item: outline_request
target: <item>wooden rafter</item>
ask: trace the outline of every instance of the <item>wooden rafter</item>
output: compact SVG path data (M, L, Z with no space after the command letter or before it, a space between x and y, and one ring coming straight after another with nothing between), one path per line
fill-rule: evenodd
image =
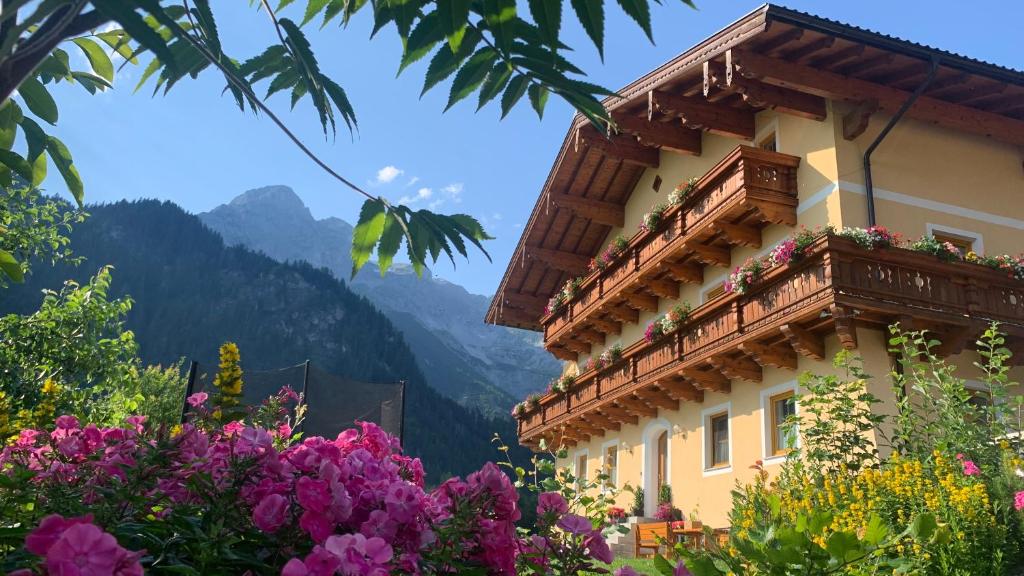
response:
M590 323L595 329L607 334L621 334L621 323L609 320L598 318L591 318Z
M836 66L861 55L865 49L865 45L861 44L854 44L843 48L839 49L827 54L817 56L811 59L810 65L819 68L829 68Z
M591 329L584 328L575 331L574 335L585 342L596 344L603 345L605 341L605 335L601 332Z
M911 95L906 91L806 66L772 59L746 51L732 50L734 62L745 77L754 77L771 84L803 91L823 97L855 102L877 100L881 109L891 113L897 110ZM1024 121L975 109L927 96L921 96L906 112L907 116L921 121L938 124L966 132L988 136L1001 141L1024 146Z
M713 227L723 234L731 244L740 245L755 248L761 248L761 235L760 231L753 227L722 222L714 222Z
M501 295L503 304L534 310L541 310L546 304L548 299L544 297L520 293L521 292L506 291Z
M725 65L709 61L704 62L704 97L710 97L712 87L716 87L728 93L739 93L746 103L757 108L765 108L797 116L822 121L826 116L826 101L820 97L747 79L732 73L732 65L727 52Z
M831 305L830 310L838 338L841 344L845 349L850 350L856 349L858 344L857 337L854 310L850 307L835 305Z
M652 417L657 415L657 409L648 405L637 398L629 396L624 396L615 401L634 415L639 416Z
M729 392L731 389L731 384L728 378L716 370L704 371L692 368L683 369L681 375L691 382L696 388L703 390L709 390L721 392Z
M667 279L650 279L644 282L644 287L657 296L669 299L677 299L679 296L679 283L675 281Z
M763 367L766 366L796 370L797 368L797 357L795 352L792 348L785 345L770 347L766 345L754 342L747 342L739 344L739 348L756 362Z
M881 67L887 66L893 62L896 57L890 53L882 53L859 60L848 64L840 68L839 72L845 76L857 76L877 69Z
M505 308L501 310L500 319L506 323L534 327L539 326L539 315L521 309L511 308Z
M670 277L679 282L701 284L703 283L703 268L692 263L680 262L664 262L659 266L666 269Z
M731 263L731 253L729 249L692 242L687 242L685 245L687 249L693 252L697 260L705 264L724 267L729 267Z
M548 352L555 356L557 358L564 361L576 361L578 358L578 353L558 346L554 346L547 348Z
M701 98L690 97L659 91L650 91L648 95L648 117L653 119L655 112L680 118L685 126L696 129L703 129L715 134L749 140L754 139L754 114L752 110L733 108L723 105L712 104Z
M732 379L740 379L753 382L761 382L763 377L760 365L745 357L731 358L723 356L709 358L708 362L726 377Z
M639 313L638 311L624 304L608 305L607 311L608 315L621 322L636 324L639 320Z
M607 430L613 430L617 431L621 429L621 424L597 412L590 412L580 416L593 425L598 426Z
M581 354L589 354L591 350L591 346L589 343L573 339L567 338L564 342L564 346L570 350L574 351Z
M648 404L654 407L670 410L678 411L680 407L680 400L669 397L668 395L662 394L660 390L652 389L645 389L637 392L637 395L641 398Z
M550 201L558 207L568 209L578 216L602 224L615 227L624 227L625 209L621 204L590 199L563 193L553 192L549 194Z
M642 310L652 312L656 312L658 309L658 297L642 293L629 293L624 295L625 298L629 306L637 310Z
M601 407L601 411L609 417L622 423L627 423L637 425L638 423L638 416L627 409L622 407L608 405Z
M686 400L696 402L703 402L704 395L703 390L699 390L690 383L684 380L670 379L656 381L656 384L664 393L673 398L680 400Z
M785 335L790 344L796 352L808 357L820 360L824 359L825 355L825 348L823 339L795 324L785 324L780 327L780 331Z
M779 34L772 38L761 43L758 47L759 52L765 54L770 54L789 43L801 39L804 33L804 28L794 27Z
M574 253L544 248L535 247L527 249L527 257L532 260L538 261L548 267L575 275L584 273L588 269L589 259L585 256Z
M862 134L867 128L869 124L871 116L879 110L879 104L877 100L872 99L857 103L855 107L843 116L843 135L846 140L853 140Z
M657 122L638 116L621 114L617 114L613 117L620 132L633 135L642 145L656 147L685 155L700 155L702 150L702 138L700 132L685 128L680 122Z
M786 51L781 54L783 59L795 62L802 62L816 53L820 51L831 47L836 42L836 36L826 35L817 39L795 48Z
M658 149L640 144L635 137L621 134L609 137L599 134L590 125L577 130L577 143L598 151L607 157L613 158L626 163L651 168L659 167L660 154Z

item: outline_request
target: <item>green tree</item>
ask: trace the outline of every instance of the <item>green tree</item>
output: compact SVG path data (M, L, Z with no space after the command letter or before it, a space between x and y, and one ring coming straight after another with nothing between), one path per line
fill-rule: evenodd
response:
M38 189L32 187L23 182L16 182L12 185L0 187L0 266L6 274L0 274L0 288L5 287L9 278L20 282L29 271L31 262L37 259L49 260L51 264L60 261L73 261L69 236L73 224L81 222L87 216L83 211L70 209L66 202L53 198L43 196Z
M356 113L341 85L324 74L303 29L311 25L346 24L360 11L373 11L373 35L392 24L403 46L399 72L431 54L425 75L424 92L452 77L446 109L476 93L478 109L497 100L504 117L525 95L538 115L542 115L550 94L563 98L603 132L612 123L600 99L613 93L587 81L584 72L564 56L572 49L560 40L564 0L334 0L280 1L276 9L266 0L252 3L266 13L279 41L245 58L234 58L222 42L210 0L120 2L116 0L9 0L0 13L0 185L8 185L14 173L37 186L44 180L49 162L56 168L81 206L85 187L66 146L56 137L44 131L38 121L56 126L60 111L47 86L61 82L75 83L92 93L112 87L115 67L108 53L115 52L129 64L149 57L138 87L148 84L165 93L186 76L194 78L211 67L220 73L240 109L262 113L271 119L308 157L346 187L366 197L353 237L353 275L376 253L383 274L403 243L417 273L443 253L454 262L455 252L467 257L467 241L487 255L481 242L490 238L476 220L464 214L442 215L393 204L360 188L311 152L264 101L276 93L289 93L291 106L308 99L318 115L325 135L333 134L340 120L351 130L357 125ZM603 57L605 0L570 0L573 13ZM618 0L623 10L651 37L651 13L649 0ZM73 70L68 50L82 51L90 65L88 70ZM0 261L13 261L14 255L0 248ZM25 145L14 149L19 133Z

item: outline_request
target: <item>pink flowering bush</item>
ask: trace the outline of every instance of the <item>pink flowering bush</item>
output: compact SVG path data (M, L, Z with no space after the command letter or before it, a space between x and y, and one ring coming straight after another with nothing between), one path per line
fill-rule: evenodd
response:
M514 524L520 517L517 492L507 476L491 463L464 479L452 478L433 491L425 490L420 460L403 455L396 439L368 422L333 439L314 437L279 448L274 445L282 431L236 422L211 429L197 419L173 431L147 428L142 418L132 418L124 428L102 428L62 415L52 433L24 429L14 443L0 451L0 513L0 566L6 573L21 569L23 574L142 574L143 568L153 572L285 574L289 575L446 573L473 570L493 574L513 574L518 548Z

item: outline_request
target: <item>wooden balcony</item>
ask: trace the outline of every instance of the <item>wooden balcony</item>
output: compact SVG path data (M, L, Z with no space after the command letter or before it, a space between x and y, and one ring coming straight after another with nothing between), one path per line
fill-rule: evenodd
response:
M744 295L726 294L695 309L680 329L652 343L637 342L625 350L621 362L601 370L582 373L569 393L546 396L519 420L520 442L533 447L543 438L551 443L572 445L620 428L622 423L637 423L640 416L655 416L658 408L677 410L683 401L702 402L705 389L728 392L733 378L760 382L764 365L796 371L798 355L824 360L824 336L835 332L844 348L857 348L856 324L883 330L896 321L911 329L925 329L942 342L939 355L957 354L993 321L1001 322L1011 350L1024 350L1024 283L977 264L941 261L931 255L902 249L864 250L848 239L826 235L815 242L801 261L772 269Z
M704 265L729 267L731 248L741 245L760 247L762 229L770 223L795 225L797 198L796 170L800 158L740 145L703 177L681 205L668 208L656 230L639 232L632 237L625 252L604 270L593 272L586 277L576 296L557 311L541 319L544 330L545 347L557 357L576 361L577 354L589 352L591 344L603 342L606 334L619 332L621 322L637 322L640 310L657 311L658 297L677 298L680 283L702 283Z

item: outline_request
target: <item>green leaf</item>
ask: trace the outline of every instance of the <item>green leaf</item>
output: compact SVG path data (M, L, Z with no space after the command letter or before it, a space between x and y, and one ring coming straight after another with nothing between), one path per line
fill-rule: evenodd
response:
M72 40L85 54L94 72L108 81L112 82L114 78L114 70L112 62L104 49L96 42L88 38L80 37Z
M604 7L604 0L571 0L571 4L575 11L579 20L587 34L591 39L598 50L601 58L603 62Z
M433 87L454 73L462 62L472 54L476 46L481 40L481 34L475 29L469 29L459 46L458 51L454 53L449 49L439 49L431 60L427 70L421 96Z
M124 31L142 47L150 51L161 61L164 66L173 70L177 68L177 64L168 46L167 40L161 37L136 11L136 3L127 3L120 0L93 0L93 4L101 13L120 24Z
M410 34L406 42L398 73L399 75L408 66L424 57L439 42L444 38L440 24L438 11L434 10L420 20Z
M651 18L649 5L647 0L618 0L619 4L626 13L628 15L636 21L646 34L649 39L653 42L653 36L651 28Z
M561 22L562 6L563 0L529 0L529 6L532 17L547 44L553 47L558 46Z
M841 531L832 533L827 539L825 548L832 557L841 561L845 561L852 555L856 554L859 550L859 541L855 534Z
M937 522L933 514L926 513L922 513L915 518L910 528L910 532L914 539L920 542L926 541L930 539L938 526Z
M437 7L436 12L438 16L441 33L447 38L451 53L457 52L466 33L469 16L470 0L437 0Z
M660 573L665 576L672 576L674 569L672 565L663 557L659 554L655 554L653 562L655 569Z
M133 64L137 64L137 58L133 57L133 52L129 43L130 39L126 33L122 30L112 30L98 33L94 35L107 44L113 50L119 54L123 58Z
M351 130L358 125L354 110L348 99L346 94L342 87L329 78L323 77L326 92L341 113L343 119Z
M516 0L484 0L484 21L494 37L496 46L504 53L508 53L515 38L515 25L518 18L516 12Z
M24 118L19 106L12 99L8 99L7 101L0 104L0 148L8 149L12 148L17 134L17 126Z
M33 172L31 164L27 160L11 150L4 149L0 149L0 163L13 171L26 181L33 181Z
M331 0L309 0L302 20L300 25L304 26L314 18Z
M374 247L381 237L387 217L386 207L380 199L368 199L362 206L358 222L353 232L351 254L353 262L352 277L364 266L369 259Z
M530 80L528 76L522 75L516 75L509 83L501 99L502 119L506 116L526 92L530 84Z
M488 46L477 51L459 70L454 79L445 110L449 109L456 103L471 94L485 79L497 56L494 50Z
M195 0L195 10L197 23L207 41L215 56L219 56L223 53L217 27L212 10L210 6L209 0Z
M382 277L391 266L395 255L400 247L404 234L404 230L401 222L399 221L400 215L394 212L390 212L386 220L377 250L378 264L379 271Z
M539 118L543 118L543 113L549 94L549 92L547 88L539 84L531 84L528 91L531 104L538 115Z
M876 514L872 514L869 519L867 526L864 533L863 539L866 544L873 547L878 545L885 539L889 532L889 530L880 516Z
M60 140L53 136L47 136L47 150L50 156L65 182L69 190L74 197L79 207L83 206L84 192L84 187L80 176L74 164L70 153L65 145Z
M43 120L55 126L58 119L58 111L56 103L42 83L34 77L28 77L20 86L18 90L29 110L34 114Z
M19 283L23 282L24 278L23 271L20 265L13 255L4 250L0 249L0 269L13 281Z
M479 110L490 101L503 91L508 84L513 72L513 68L504 62L499 62L488 74L486 79L481 87L479 97L477 110Z

